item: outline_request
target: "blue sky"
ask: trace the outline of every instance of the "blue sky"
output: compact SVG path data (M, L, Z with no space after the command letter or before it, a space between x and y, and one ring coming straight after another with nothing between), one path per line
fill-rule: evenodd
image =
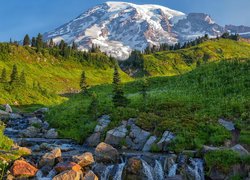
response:
M7 41L11 38L19 41L27 33L33 36L40 32L44 33L45 32L53 29L67 22L93 6L105 2L104 0L0 0L0 41ZM166 6L172 9L181 11L185 13L194 12L203 12L211 15L216 22L223 25L227 24L244 25L250 26L250 0L127 0L125 1L140 4L157 4Z

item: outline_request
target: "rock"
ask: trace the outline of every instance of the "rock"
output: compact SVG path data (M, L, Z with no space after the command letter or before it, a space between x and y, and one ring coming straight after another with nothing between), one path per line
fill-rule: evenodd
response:
M204 153L210 152L211 151L215 151L220 150L222 149L218 147L208 146L204 145L202 151Z
M41 126L42 126L42 120L36 117L31 117L33 118L29 118L27 119L30 125L34 125L35 124Z
M149 152L151 150L151 146L154 144L157 139L157 137L155 136L151 136L147 141L144 146L142 150L142 151L147 152Z
M49 111L49 108L41 108L37 110L33 113L37 114L41 114L46 113Z
M48 130L45 136L46 138L50 139L54 139L58 138L58 134L56 130L55 129L52 129Z
M19 114L11 113L9 116L10 119L22 119L22 116Z
M21 176L30 177L34 177L36 174L38 170L38 169L33 166L27 162L23 160L16 160L11 168L11 170L10 170L12 175L16 177Z
M107 132L105 140L105 143L110 144L115 146L119 146L121 141L124 139L125 139L125 137L128 131L125 125L121 125L123 126L120 126Z
M180 175L176 175L172 177L167 177L166 180L183 180L182 176Z
M0 109L0 113L1 117L3 115L8 115L10 114L5 111L1 110Z
M219 119L218 122L229 131L231 131L235 130L235 126L233 122L224 120L223 119Z
M37 137L40 131L39 129L33 126L29 126L29 127L21 132L21 135L24 137L30 138L34 138Z
M35 145L32 147L32 151L37 152L39 152L41 150L39 145Z
M61 150L58 148L55 149L51 152L50 153L46 153L41 159L39 162L39 167L43 167L45 165L54 166L56 161L56 158L60 158L61 156Z
M5 107L5 112L10 113L14 112L13 111L10 105L8 104L6 104Z
M95 133L91 135L91 136L87 138L86 143L87 144L92 147L94 147L98 145L101 141L101 133L99 132L97 133Z
M14 146L13 145L12 150L19 151L20 151L26 155L28 155L32 154L32 150L26 147Z
M131 125L131 130L129 134L130 135L126 137L126 141L128 148L135 150L141 150L146 142L148 138L150 135L150 133L144 130L143 130L134 124Z
M83 180L98 180L98 177L92 172L94 171L88 171L83 178Z
M132 157L134 158L130 158L126 164L123 171L122 178L122 179L131 180L143 180L148 178L146 177L145 176L145 175L143 171L143 166L142 161L138 158Z
M69 171L65 171L59 174L52 179L54 180L78 180L82 179L82 173L81 171L67 170Z
M163 151L167 151L167 150L169 143L171 143L172 140L174 140L175 136L172 132L168 131L165 131L162 136L161 140L157 143L158 147Z
M97 132L103 132L104 130L109 124L111 122L110 118L111 117L107 115L103 115L102 117L98 119L98 126L97 124L94 131Z
M226 179L226 174L220 170L216 168L212 167L208 175L209 178L212 179L218 180L222 180Z
M67 170L73 170L77 172L77 171L81 171L81 166L73 162L60 162L62 163L58 163L54 168L58 174L59 173L60 173Z
M232 149L232 150L238 153L242 156L249 155L249 153L244 147L239 144L236 145L230 148Z
M49 129L49 123L46 121L45 121L42 126L43 126L44 129L47 130Z
M91 165L95 162L92 154L93 153L87 152L79 156L74 156L72 157L73 161L80 165L81 167L85 167Z
M117 150L110 145L102 142L103 143L101 143L96 147L95 151L96 161L99 162L107 163L118 162L119 158L119 154Z

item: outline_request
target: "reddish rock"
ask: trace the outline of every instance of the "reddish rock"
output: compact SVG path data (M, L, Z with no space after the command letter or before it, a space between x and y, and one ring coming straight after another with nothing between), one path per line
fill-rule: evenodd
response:
M59 173L60 173L67 170L72 170L76 171L76 172L81 170L81 166L73 162L60 162L62 163L58 163L55 167L54 169Z
M119 152L114 148L110 145L102 142L103 143L101 143L97 146L95 150L95 154L97 162L109 163L112 162L117 162L119 158Z
M69 171L65 171L59 174L52 179L55 180L78 180L82 179L82 175L83 176L81 171L75 172L77 171L71 170L67 170Z
M79 156L73 156L73 161L80 165L81 167L85 167L90 165L94 163L94 159L92 153L88 152L85 153Z
M16 160L11 168L11 170L10 170L12 175L16 177L20 176L33 177L35 176L38 170L38 169L33 166L27 162L23 160Z
M92 172L94 171L88 171L83 178L83 180L98 180L98 177Z
M39 167L42 167L46 165L53 166L55 165L56 161L56 159L61 157L61 150L58 148L55 149L51 152L50 153L46 153L41 159L39 163Z

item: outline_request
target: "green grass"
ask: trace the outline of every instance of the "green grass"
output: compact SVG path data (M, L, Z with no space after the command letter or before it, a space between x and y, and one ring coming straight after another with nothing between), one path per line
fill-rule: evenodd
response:
M105 61L101 61L97 63L93 60L79 62L77 59L72 57L67 59L50 55L49 50L44 48L41 53L37 53L34 48L11 45L4 43L0 43L0 72L5 67L7 71L7 77L10 77L12 67L15 63L18 69L19 75L23 69L27 77L27 88L18 88L11 92L7 92L4 84L0 83L0 90L1 94L0 99L0 104L4 104L6 103L13 104L15 102L21 105L37 104L46 105L56 104L65 100L54 94L61 94L79 91L80 87L79 86L80 76L83 70L85 71L87 77L87 81L90 86L100 84L111 83L113 74L113 66L111 62ZM32 89L34 82L39 82L43 88L48 91L49 97L47 97L36 90ZM108 57L101 53L93 53L92 57L99 57L106 60ZM130 81L132 78L120 71L124 81Z
M218 61L223 59L227 60L247 58L250 58L250 45L249 43L230 40L228 39L222 39L218 40L210 40L196 46L189 48L179 50L175 51L166 51L154 53L155 54L144 55L144 63L145 69L150 75L155 76L161 76L165 75L170 76L183 74L192 70L196 68L198 60L201 64L209 62Z
M129 106L125 108L114 108L111 101L112 93L112 85L103 85L95 86L89 89L98 95L99 105L98 111L99 115L104 114L110 114L112 118L112 122L108 128L110 129L116 126L123 120L133 117L137 118L137 124L141 127L159 136L166 130L172 131L178 136L171 146L171 149L178 152L184 149L200 149L203 144L212 145L222 145L225 139L229 139L231 134L218 124L218 118L224 117L230 119L235 122L245 122L249 117L248 111L250 106L249 76L250 60L243 60L241 61L222 61L218 63L213 63L205 64L198 68L183 75L171 77L160 77L148 78L148 91L147 102L145 104L139 91L141 84L140 80L124 84L125 93L130 100ZM72 97L67 101L57 106L52 107L50 112L47 116L48 121L59 130L60 136L73 138L81 142L90 134L92 133L96 123L87 112L88 107L90 103L90 97L78 94ZM242 130L249 128L247 124Z

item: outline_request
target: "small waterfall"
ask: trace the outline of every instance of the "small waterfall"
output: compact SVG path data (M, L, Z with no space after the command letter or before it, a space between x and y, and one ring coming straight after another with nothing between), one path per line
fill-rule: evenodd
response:
M117 171L114 177L114 180L122 180L122 176L123 170L125 166L125 163L122 163L118 165Z
M145 174L148 179L149 180L154 180L152 171L153 169L147 162L142 159L141 159L143 167L143 170Z
M190 161L191 163L189 167L188 165L188 170L190 174L194 176L195 180L204 180L204 178L205 180L204 175L203 160L199 159L192 159L191 157Z
M170 167L168 174L168 177L172 177L176 175L177 167L178 165L176 163L174 164Z
M110 165L108 166L107 166L101 177L101 180L108 180L110 173L112 170L114 166L115 165Z
M162 165L160 161L159 160L155 160L155 164L154 168L155 178L157 180L164 180L164 173Z

